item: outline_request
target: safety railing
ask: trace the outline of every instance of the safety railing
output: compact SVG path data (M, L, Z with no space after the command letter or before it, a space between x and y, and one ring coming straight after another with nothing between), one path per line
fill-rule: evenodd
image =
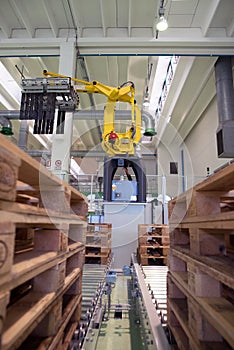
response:
M170 175L146 175L147 186L147 199L150 200L159 199L161 202L166 197L167 199L172 198L192 187L203 180L204 180L205 176L192 176ZM84 175L70 176L69 183L76 188L82 193L86 195L91 201L98 200L102 200L103 196L103 177L99 176L96 174L86 174ZM128 178L119 175L115 176L115 180L120 180L121 178L124 182ZM135 176L133 174L132 178L135 180Z

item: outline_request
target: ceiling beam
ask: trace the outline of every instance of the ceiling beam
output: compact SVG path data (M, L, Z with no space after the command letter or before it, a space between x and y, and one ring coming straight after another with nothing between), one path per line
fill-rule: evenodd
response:
M189 41L170 38L157 39L135 38L89 38L80 38L79 43L80 55L88 55L99 56L102 55L142 55L146 56L155 55L206 55L210 56L229 55L233 55L234 45L233 37L206 38L197 36L196 38L192 37ZM75 42L75 38L47 38L43 39L36 38L32 39L1 39L0 56L19 56L23 55L32 56L42 56L44 55L59 56L60 49L60 44L66 40Z
M49 2L46 0L41 0L43 5L43 7L49 21L52 31L54 35L54 37L57 37L58 35L59 30L54 16L53 11L51 7Z
M36 57L51 56L58 57L59 55L59 47L57 48L47 48L43 47L33 48L24 48L22 43L22 47L14 48L7 48L1 47L0 50L0 58L3 57Z
M204 90L213 72L216 59L215 57L211 57L210 59L205 59L208 60L199 80L199 86L196 86L195 90L194 90L190 100L189 101L185 107L184 105L184 109L179 122L175 127L179 130L183 124L186 119L187 119L199 98L202 93ZM204 109L208 106L207 105L206 103L204 108L203 106L203 110ZM202 68L199 69L202 71ZM202 65L201 62L200 65Z
M38 61L40 65L42 70L46 70L44 69L48 70L48 68L43 58L42 57L38 57Z
M157 39L151 39L133 38L129 39L125 38L95 38L95 40L90 38L81 38L79 41L80 53L83 55L136 55L174 55L204 55L213 56L225 54L226 55L233 55L234 45L233 38L203 38L192 38L189 40L181 40L169 38Z
M227 35L230 37L232 37L234 33L234 18L228 27L227 30Z
M106 37L106 26L105 22L104 9L103 0L100 0L100 4L101 18L102 25L103 31L103 36Z
M60 44L67 39L58 39L46 38L44 39L2 39L0 47L0 57L35 57L35 56L39 57L48 56L60 56ZM74 41L74 38L71 40Z
M222 1L220 0L212 0L210 3L209 8L207 4L207 7L205 21L202 26L201 28L204 36L207 36L210 26L215 14L219 4Z
M70 0L70 5L72 13L73 16L75 21L76 27L78 38L82 37L81 36L81 32L82 32L80 20L78 15L78 11L76 10L74 2L78 3L76 2L78 1Z
M205 112L207 108L213 99L216 95L216 90L214 82L214 77L213 79L212 74L209 79L207 81L200 94L195 102L186 118L180 126L178 130L178 132L183 140L185 140L195 125Z
M129 0L128 9L128 36L131 37L131 33L132 21L132 0Z
M10 38L11 34L11 29L7 23L7 20L6 22L4 15L3 17L2 13L0 13L0 27L2 31L6 38Z
M35 29L32 25L29 20L29 16L27 16L27 12L24 7L22 3L21 3L19 7L19 1L17 0L10 0L10 2L17 15L20 19L25 27L26 30L30 37L31 38L33 38L35 33Z
M165 132L169 125L170 129L172 125L173 112L180 96L184 85L189 75L194 63L195 59L194 57L183 59L181 57L178 63L174 74L168 94L162 108L161 114L158 123L157 129L158 139L158 143L162 139ZM169 123L170 119L171 121L170 126Z
M0 101L4 106L5 108L10 109L17 109L19 108L19 104L13 96L6 90L4 86L0 83Z

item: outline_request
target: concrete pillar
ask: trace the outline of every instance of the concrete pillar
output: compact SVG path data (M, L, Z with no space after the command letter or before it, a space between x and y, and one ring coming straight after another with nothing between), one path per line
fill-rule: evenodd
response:
M73 113L66 113L64 130L64 134L57 134L55 129L52 140L51 166L51 171L66 181L68 181L68 176L70 168L70 151L72 144L73 120ZM74 77L75 73L76 55L75 42L64 42L60 44L60 52L59 73L67 76Z

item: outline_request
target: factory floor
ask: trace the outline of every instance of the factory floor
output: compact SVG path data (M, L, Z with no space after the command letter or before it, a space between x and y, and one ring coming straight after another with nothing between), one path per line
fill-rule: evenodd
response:
M96 347L96 350L110 349L113 350L121 349L128 350L128 349L141 350L145 349L141 336L142 334L141 327L134 299L131 294L132 292L132 286L131 277L118 274L116 283L111 293L111 311L106 313L107 319L102 322ZM118 318L118 313L116 316L113 305L122 305L122 318ZM104 296L103 300L108 306L108 296Z

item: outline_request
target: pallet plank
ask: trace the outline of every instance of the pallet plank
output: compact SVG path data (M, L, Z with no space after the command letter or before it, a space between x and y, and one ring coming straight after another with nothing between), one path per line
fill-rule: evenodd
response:
M82 272L84 261L84 250L83 239L87 224L87 213L88 203L87 198L47 169L37 161L29 156L10 141L7 137L0 135L0 240L3 244L0 250L0 350L11 350L16 349L25 341L26 347L30 348L29 338L33 338L33 343L37 348L43 339L35 338L34 331L45 336L51 335L53 344L59 325L79 320L80 315L81 291ZM66 307L62 308L66 299L67 293L70 299L78 301L74 304L75 316ZM57 348L62 348L63 338L62 335L57 343ZM6 258L3 247L6 246L8 254ZM5 226L9 223L7 231ZM42 324L40 330L38 323Z

